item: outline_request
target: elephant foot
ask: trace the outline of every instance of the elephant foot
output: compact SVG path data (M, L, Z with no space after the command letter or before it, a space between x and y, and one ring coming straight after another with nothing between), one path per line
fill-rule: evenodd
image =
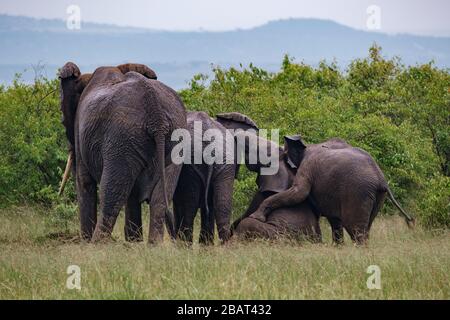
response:
M130 236L126 236L125 239L128 242L134 243L141 242L143 241L143 237L141 236L134 236L136 237Z
M148 241L148 245L153 246L155 246L163 243L164 241L163 235L150 235Z
M98 228L96 228L92 237L91 242L94 243L106 243L112 241L112 239L111 232L105 231Z
M81 232L80 235L80 240L85 243L87 243L91 242L92 238L92 232L91 234L87 234L83 232Z
M257 210L259 211L255 211L253 214L252 213L249 217L257 220L262 222L266 222L266 216L262 213L264 212Z
M231 233L229 227L223 227L225 228L220 228L218 231L220 242L222 244L224 244L228 242L231 237Z
M141 242L143 241L143 237L142 230L140 227L139 229L133 228L125 228L125 240L128 242Z
M163 241L151 240L150 239L147 243L148 246L151 247L155 247L159 246L163 244Z

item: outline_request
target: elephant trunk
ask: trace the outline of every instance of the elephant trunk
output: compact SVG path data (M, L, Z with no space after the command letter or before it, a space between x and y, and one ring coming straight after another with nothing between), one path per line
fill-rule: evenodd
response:
M169 208L169 203L167 195L167 186L165 172L165 135L161 134L157 134L155 137L156 151L158 159L159 165L159 169L162 183L163 193L165 208L165 218L166 226L170 235L172 239L176 239L175 227L174 222L174 218L173 214Z
M65 170L63 175L60 187L58 192L58 196L61 196L64 190L66 184L70 176L70 170L72 166L73 160L73 151L70 151L68 157Z

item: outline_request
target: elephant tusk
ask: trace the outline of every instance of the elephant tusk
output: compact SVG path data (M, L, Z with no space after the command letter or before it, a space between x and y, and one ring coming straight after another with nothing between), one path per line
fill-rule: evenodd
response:
M67 161L66 166L61 183L58 194L58 196L61 196L64 190L65 185L70 176L70 170L72 165L73 159L73 151L69 152L69 153Z

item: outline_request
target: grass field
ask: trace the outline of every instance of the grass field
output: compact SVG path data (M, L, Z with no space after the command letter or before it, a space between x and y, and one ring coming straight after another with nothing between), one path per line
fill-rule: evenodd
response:
M46 215L40 210L30 208L0 209L0 299L243 299L450 299L450 232L446 230L433 232L425 231L419 226L410 231L399 217L382 217L375 220L369 244L365 247L355 247L347 238L344 246L337 248L331 244L329 228L325 220L322 225L324 236L324 244L298 244L290 241L240 243L236 242L223 246L186 248L168 241L158 247L149 247L146 243L130 244L123 240L123 216L115 228L114 235L117 240L112 243L95 245L78 242L75 237L77 230L76 222L69 224L69 232L55 236L56 229L49 227ZM68 265L78 265L81 269L81 290L70 290L66 288L67 270ZM381 290L369 290L366 285L367 278L371 275L366 272L368 265L378 265L381 269Z

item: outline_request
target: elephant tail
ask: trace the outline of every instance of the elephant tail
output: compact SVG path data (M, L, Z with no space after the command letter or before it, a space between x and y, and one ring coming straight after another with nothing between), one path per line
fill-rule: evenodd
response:
M212 164L208 166L207 176L205 184L205 192L204 196L206 217L207 221L206 220L206 225L209 226L212 218L210 215L210 212L208 202L209 190L212 176L213 170L213 166Z
M163 193L165 208L165 218L166 226L170 235L172 239L175 239L175 235L174 216L172 212L169 207L169 203L167 193L167 187L165 171L165 135L159 134L155 136L156 151L158 159L159 165L159 170L161 178L162 183Z
M389 187L386 187L389 199L391 200L394 205L398 208L400 212L403 216L409 228L413 228L415 225L415 218L408 214L400 205L395 198L392 192Z

